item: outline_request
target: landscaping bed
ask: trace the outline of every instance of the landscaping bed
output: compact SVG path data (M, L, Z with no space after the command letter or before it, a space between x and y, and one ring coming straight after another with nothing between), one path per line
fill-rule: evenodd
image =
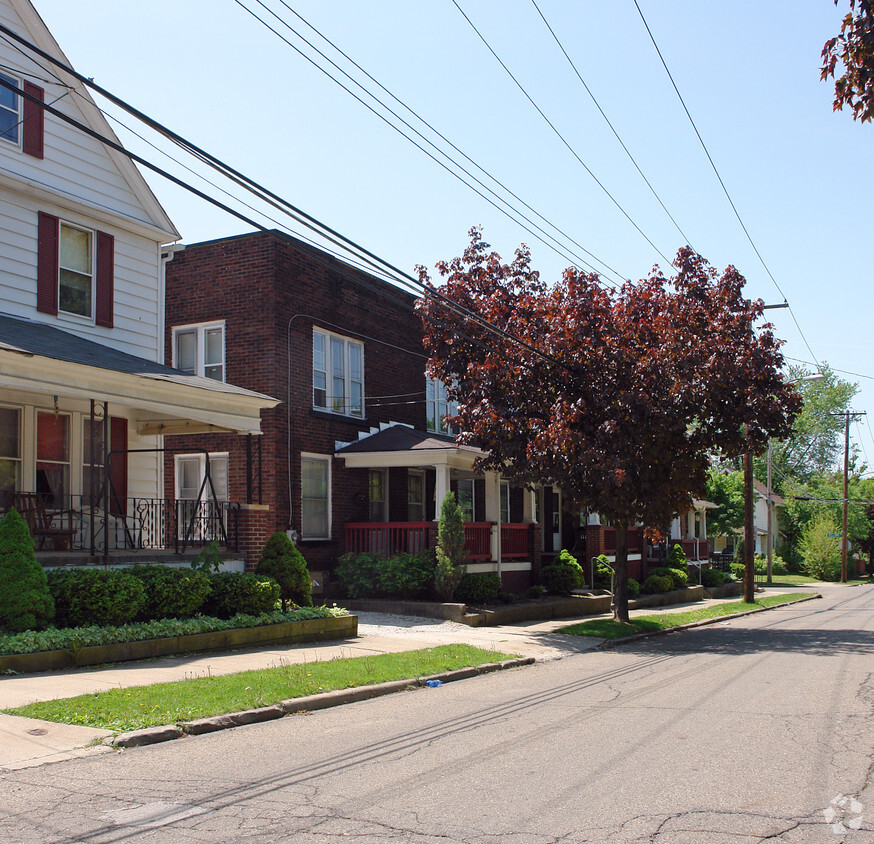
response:
M61 650L40 651L33 653L0 655L0 672L7 671L26 673L159 657L191 652L218 651L247 647L351 638L357 636L358 616L349 615L329 618L317 618L248 627L234 628L160 638L77 647Z

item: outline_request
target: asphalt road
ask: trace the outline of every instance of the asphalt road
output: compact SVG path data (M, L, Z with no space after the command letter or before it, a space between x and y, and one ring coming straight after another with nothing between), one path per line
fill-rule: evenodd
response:
M825 599L603 651L573 655L557 661L196 738L8 773L0 777L0 842L410 842L417 844L545 844L549 842L651 842L655 844L744 844L751 842L874 842L872 754L874 747L874 587L832 590Z

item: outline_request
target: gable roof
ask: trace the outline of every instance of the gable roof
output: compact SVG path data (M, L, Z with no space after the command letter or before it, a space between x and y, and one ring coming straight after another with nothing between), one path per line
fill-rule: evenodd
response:
M129 188L145 214L148 224L163 242L178 240L181 236L157 198L132 160L122 153L100 144L102 151L112 162L117 171ZM68 66L73 67L30 0L0 0L8 6L20 20L26 31L17 33ZM76 108L84 124L94 131L120 145L121 142L97 106L86 87L74 77L59 68L51 67L49 72L59 78L63 84L76 91ZM26 57L31 58L23 47Z
M338 444L336 452L339 455L362 453L431 450L463 450L479 455L481 450L468 446L457 445L452 439L429 432L420 431L403 424L395 423L384 427L374 433L366 434L358 441L346 444Z
M754 487L757 494L760 498L767 499L768 493L766 485L755 479L753 480ZM772 489L771 492L771 502L773 506L785 506L785 499Z

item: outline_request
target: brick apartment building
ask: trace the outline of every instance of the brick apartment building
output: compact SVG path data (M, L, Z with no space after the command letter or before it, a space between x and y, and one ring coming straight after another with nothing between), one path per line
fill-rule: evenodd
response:
M414 297L309 245L278 232L261 232L190 245L176 252L166 267L166 355L175 367L282 399L281 405L262 413L263 436L243 438L217 434L164 438L174 454L164 469L168 496L197 499L208 473L218 499L246 502L248 519L260 520L261 536L276 530L292 531L317 581L330 582L330 569L346 550L417 551L433 540L435 512L447 489L455 490L466 513L471 570L499 570L508 589L525 587L544 547L549 551L560 543L558 492L513 490L494 473L476 475L472 469L478 450L456 445L445 424L446 400L442 385L426 380L421 321L414 309ZM553 528L541 541L538 514Z

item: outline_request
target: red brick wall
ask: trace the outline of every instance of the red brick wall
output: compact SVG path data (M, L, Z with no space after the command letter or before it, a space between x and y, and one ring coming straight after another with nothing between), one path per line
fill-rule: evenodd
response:
M336 441L351 441L381 422L400 421L425 429L425 402L406 403L419 396L392 397L415 392L424 400L424 364L421 323L411 309L414 297L322 254L321 261L311 246L287 241L272 233L259 233L190 245L167 264L166 360L172 362L171 336L173 326L224 319L226 327L226 381L282 399L280 406L262 413L262 468L263 502L269 505L269 531L289 527L289 425L291 445L292 527L300 531L300 452L333 455ZM364 342L366 420L356 420L312 409L312 326ZM330 568L343 549L343 523L368 518L366 470L346 470L341 460L332 460L332 540L300 543L311 569ZM230 453L230 499L246 501L246 438L227 434L165 438L169 448L188 450L193 445ZM390 481L391 508L406 506L406 480ZM173 492L172 461L168 458L168 496Z

